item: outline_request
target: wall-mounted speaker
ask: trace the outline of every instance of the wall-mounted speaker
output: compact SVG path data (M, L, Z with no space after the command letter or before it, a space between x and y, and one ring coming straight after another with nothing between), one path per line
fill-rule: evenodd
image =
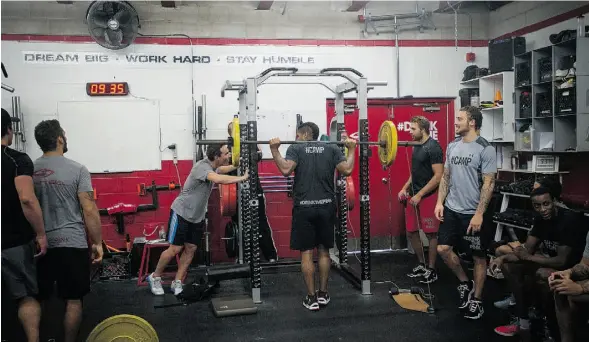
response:
M514 71L514 56L525 53L526 47L525 49L526 42L524 37L513 37L511 38L507 38L489 41L488 53L489 59L489 72L492 74L504 71Z

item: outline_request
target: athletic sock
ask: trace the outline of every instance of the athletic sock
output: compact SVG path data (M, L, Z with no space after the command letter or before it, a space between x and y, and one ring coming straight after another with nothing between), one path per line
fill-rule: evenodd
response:
M528 330L530 329L530 323L528 318L520 318L519 321L519 325L521 329Z

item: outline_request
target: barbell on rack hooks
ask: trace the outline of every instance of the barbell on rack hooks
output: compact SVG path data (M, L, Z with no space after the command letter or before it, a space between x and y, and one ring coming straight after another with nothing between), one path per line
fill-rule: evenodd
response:
M392 121L386 120L380 126L378 137L378 141L357 141L358 145L378 146L378 154L381 164L385 167L392 165L396 158L398 146L415 146L421 144L417 142L403 141L398 141L398 135L396 126ZM197 145L226 144L231 147L232 157L232 164L238 167L241 149L241 144L247 144L260 145L269 144L269 141L242 141L240 133L239 120L237 117L233 119L232 132L232 138L225 140L201 140L196 142ZM292 144L331 144L344 145L344 141L281 141L281 144L289 145Z

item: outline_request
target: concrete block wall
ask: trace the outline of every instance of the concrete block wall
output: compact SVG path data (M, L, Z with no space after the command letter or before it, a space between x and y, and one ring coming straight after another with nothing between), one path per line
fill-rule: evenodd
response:
M344 12L349 5L349 1L295 1L287 2L275 1L270 10L255 10L256 2L250 1L205 1L183 2L176 8L163 8L159 1L131 1L138 13L142 26L139 32L145 35L181 33L194 37L270 39L368 39L389 40L393 38L392 34L371 35L365 38L361 32L364 26L358 19L359 12ZM70 5L60 4L55 1L11 1L2 3L2 34L13 34L84 35L88 35L88 29L84 21L90 1L77 1ZM487 39L488 33L489 13L458 14L458 39ZM432 20L438 30L424 32L408 31L401 34L399 39L454 39L456 34L454 27L454 14L450 13L433 14ZM373 15L411 13L417 8L438 9L438 2L416 2L372 1L367 6L367 12Z
M541 24L541 23L550 19L574 10L588 6L588 2L578 1L517 1L506 5L490 13L489 22L489 32L490 38L496 38L519 30L525 27ZM572 19L565 22L558 23L558 28L562 27L566 28L575 27L576 23L576 19ZM536 40L535 36L539 36L543 33L535 31L529 36L529 40ZM589 19L586 19L587 25L589 25Z

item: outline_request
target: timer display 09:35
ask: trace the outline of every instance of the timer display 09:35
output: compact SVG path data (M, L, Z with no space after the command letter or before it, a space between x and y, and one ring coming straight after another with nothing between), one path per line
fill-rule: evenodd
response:
M129 91L128 84L127 82L114 82L106 83L95 82L91 83L87 83L86 87L87 95L92 96L124 96L128 95Z

